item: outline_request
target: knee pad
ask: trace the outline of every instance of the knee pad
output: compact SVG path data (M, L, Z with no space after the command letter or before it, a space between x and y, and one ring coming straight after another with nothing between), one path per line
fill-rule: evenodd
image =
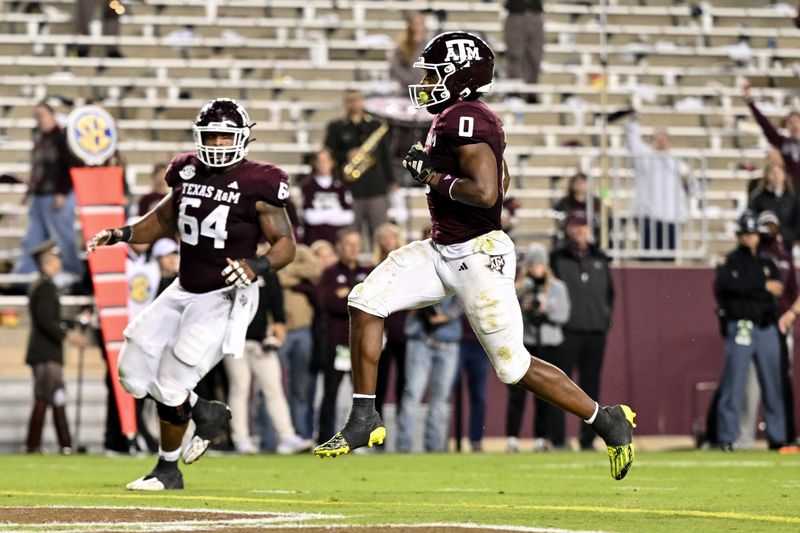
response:
M517 347L507 346L500 346L495 352L490 354L490 358L499 380L505 384L515 384L520 381L527 371L531 363L531 356L523 345Z
M159 402L157 402L157 412L160 419L171 424L178 426L184 425L190 420L192 408L188 398L183 404L175 407L169 406Z

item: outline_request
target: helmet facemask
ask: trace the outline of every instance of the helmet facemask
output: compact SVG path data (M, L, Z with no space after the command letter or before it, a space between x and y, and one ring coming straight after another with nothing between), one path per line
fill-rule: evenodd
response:
M424 69L426 72L426 80L430 74L436 74L437 80L434 84L417 84L408 86L410 98L414 107L418 109L446 102L454 96L446 86L448 78L454 74L457 70L454 64L450 63L426 63L421 59L413 64L414 68Z
M207 166L217 168L230 166L244 159L248 152L247 146L250 135L250 127L237 127L226 123L212 122L207 125L193 127L197 156L200 161ZM210 134L231 134L234 142L229 146L206 146L204 137Z

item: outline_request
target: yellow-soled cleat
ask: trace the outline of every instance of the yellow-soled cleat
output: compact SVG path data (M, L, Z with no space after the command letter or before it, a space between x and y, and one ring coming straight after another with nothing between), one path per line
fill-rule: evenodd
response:
M616 420L614 420L619 426L615 432L615 436L619 435L618 442L613 442L609 446L607 440L607 446L612 477L616 480L620 480L625 477L632 465L635 455L635 445L633 442L633 430L636 426L634 421L636 414L626 404L608 408L609 414Z
M386 430L384 426L379 426L370 432L366 444L351 446L340 432L326 442L316 447L313 452L315 456L322 458L329 457L335 457L348 453L353 449L361 447L365 445L370 448L374 446L383 444L386 436Z

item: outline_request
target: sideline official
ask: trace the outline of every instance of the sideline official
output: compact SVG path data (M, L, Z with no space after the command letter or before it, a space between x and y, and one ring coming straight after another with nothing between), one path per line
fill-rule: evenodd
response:
M786 441L785 413L781 392L779 336L777 326L778 312L777 301L784 289L779 269L773 260L758 255L759 237L757 219L753 213L745 212L740 219L737 233L738 247L726 256L724 263L717 268L715 283L725 321L725 362L720 384L720 396L718 408L718 440L724 450L731 451L739 435L739 424L750 361L755 360L761 387L767 435L771 449L779 447Z

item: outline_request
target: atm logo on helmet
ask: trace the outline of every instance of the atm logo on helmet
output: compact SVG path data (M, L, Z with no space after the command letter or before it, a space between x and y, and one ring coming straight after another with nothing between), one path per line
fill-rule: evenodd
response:
M447 50L447 54L445 58L445 62L452 60L456 60L458 62L463 62L480 59L479 50L474 41L469 39L457 39L446 41Z

